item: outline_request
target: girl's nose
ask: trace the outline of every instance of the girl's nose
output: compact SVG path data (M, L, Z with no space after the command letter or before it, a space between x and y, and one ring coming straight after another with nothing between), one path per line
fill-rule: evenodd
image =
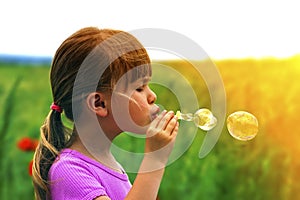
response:
M149 88L148 101L149 104L154 104L157 98L156 94Z

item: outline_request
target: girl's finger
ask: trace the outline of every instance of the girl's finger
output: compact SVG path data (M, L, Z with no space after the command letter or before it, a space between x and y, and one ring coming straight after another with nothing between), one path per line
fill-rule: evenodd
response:
M166 115L167 111L165 110L161 112L151 123L156 127L157 127L160 122L165 115Z
M148 132L150 135L155 134L152 132L156 132L158 125L164 116L166 115L167 111L165 110L163 111L161 112L163 113L161 113L151 122Z
M173 111L169 111L169 112L165 114L161 120L159 122L157 126L157 129L160 130L165 130L169 122L172 118L174 116L174 112Z
M167 125L165 129L166 133L169 133L171 136L173 132L178 125L177 122L178 124L177 118L178 117L174 116Z

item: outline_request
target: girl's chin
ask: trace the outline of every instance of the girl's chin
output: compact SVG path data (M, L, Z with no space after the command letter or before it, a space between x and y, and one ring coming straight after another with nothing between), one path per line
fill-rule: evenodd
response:
M137 118L132 117L130 121L123 121L121 122L123 123L119 124L121 129L122 130L126 132L130 132L136 134L142 135L146 134L148 127L149 129L150 124L152 121L151 117L146 117L142 120L141 120L142 118L137 119ZM155 118L158 116L154 116Z
M150 124L157 116L148 116L150 117L146 117L142 120L140 119L136 119L138 120L133 119L133 123L135 123L134 127L135 126L137 127L146 128L144 127L148 128Z
M128 132L129 132L139 135L145 135L149 127L150 123L150 121L148 124L144 125L136 125L131 127L126 130Z
M139 135L142 136L146 135L146 131L142 130L128 130L124 132L130 133L135 135Z

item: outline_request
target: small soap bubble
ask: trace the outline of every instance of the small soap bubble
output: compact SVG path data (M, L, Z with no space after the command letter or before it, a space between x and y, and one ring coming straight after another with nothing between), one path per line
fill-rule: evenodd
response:
M244 111L238 111L229 115L227 119L227 128L231 136L235 138L236 139L243 141L247 141L252 139L257 135L258 131L258 122L255 116L248 112Z
M203 130L208 131L215 127L217 123L217 120L209 109L203 108L198 110L197 110L194 115L194 120L195 125Z
M201 129L207 131L208 131L215 127L217 123L217 120L209 109L203 108L202 108L198 110L193 114L191 113L182 113L179 111L176 112L176 117L177 115L178 119L186 121L193 121L195 125L196 126Z

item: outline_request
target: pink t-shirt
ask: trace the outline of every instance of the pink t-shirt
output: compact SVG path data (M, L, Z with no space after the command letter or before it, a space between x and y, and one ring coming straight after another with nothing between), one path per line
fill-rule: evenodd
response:
M132 186L126 173L122 174L115 171L82 154L74 150L68 149L64 149L51 167L49 173L51 199L56 200L80 200L91 200L103 195L109 196L112 200L123 200L126 196Z

